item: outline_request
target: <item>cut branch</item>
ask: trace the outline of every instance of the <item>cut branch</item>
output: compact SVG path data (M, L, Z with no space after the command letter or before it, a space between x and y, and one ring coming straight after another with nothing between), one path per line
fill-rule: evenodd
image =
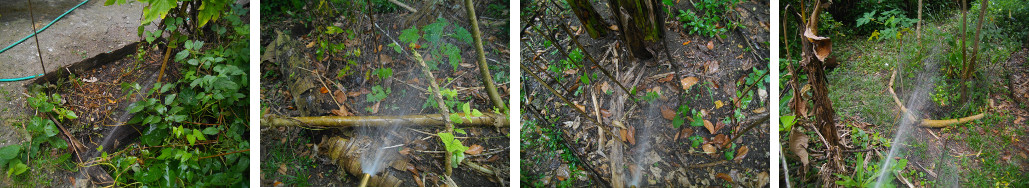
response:
M952 119L939 120L925 119L918 120L912 112L904 106L902 102L900 101L892 87L896 74L896 70L894 70L891 76L890 81L888 85L888 89L891 94L894 101L898 107L901 111L902 116L908 120L917 123L920 127L939 128L943 128L951 125L965 123L977 120L983 118L986 114L985 112L970 116Z

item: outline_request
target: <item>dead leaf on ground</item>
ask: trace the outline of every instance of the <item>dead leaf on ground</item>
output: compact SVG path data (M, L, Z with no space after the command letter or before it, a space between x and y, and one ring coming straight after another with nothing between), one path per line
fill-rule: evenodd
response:
M716 156L717 151L716 147L711 144L705 144L702 146L703 152L711 156Z
M602 117L607 118L613 115L609 112L609 111L605 109L601 109L600 112L602 116Z
M706 46L708 50L712 50L714 47L713 40L711 41L709 41Z
M287 174L288 170L287 166L284 164L280 164L278 169L277 172L283 175L289 175Z
M718 121L715 126L715 132L719 132L718 131L726 126L726 124L720 121Z
M320 89L320 93L324 94L329 92L328 88L324 87L321 87Z
M477 155L483 152L484 149L483 146L476 144L475 145L471 145L465 152L465 154L473 155Z
M662 83L670 81L675 78L674 74L668 74L668 75L662 78L657 80L658 83Z
M715 104L715 109L719 109L724 106L724 104L721 100L717 100L713 103Z
M339 90L335 90L333 94L337 102L343 104L346 102L347 98L346 94L343 92Z
M708 120L703 120L704 127L708 129L711 134L716 134L717 132L715 131L717 131L712 123Z
M684 128L678 132L676 138L672 140L675 141L679 141L677 140L682 139L684 140L691 136L694 132L694 130L689 128Z
M610 85L606 81L602 83L600 87L602 92L607 93L610 91Z
M630 144L631 145L635 145L636 142L635 137L636 130L635 130L634 126L629 126L627 136L628 136L627 140Z
M733 180L731 176L725 173L717 173L716 176L718 178L724 180L728 182L733 182Z
M676 113L675 111L670 109L669 107L663 105L659 108L661 109L662 117L668 120L673 120L676 115Z
M409 155L411 151L411 148L405 147L398 152L402 155Z
M609 26L609 30L610 29L614 31L618 31L618 26L616 25L613 25Z
M704 66L705 72L705 74L709 75L712 74L717 73L719 70L719 64L721 64L717 61L707 61Z
M628 131L625 129L619 129L620 139L623 143L627 142L627 137Z
M735 157L734 156L734 160L737 162L740 162L749 152L749 147L745 146L743 146L739 148Z
M390 166L396 170L400 171L404 171L408 169L408 166L410 166L410 164L406 159L403 159L399 160L394 160L391 164Z
M689 91L691 87L697 83L698 83L699 79L695 77L686 77L688 78L684 78L680 81L681 83L681 85L684 90Z
M381 101L377 102L370 108L372 109L370 114L376 114L379 110L379 106L380 108Z
M577 103L573 103L577 109L581 110L582 112L586 112L585 106L583 105L581 105Z
M713 144L719 148L722 148L729 140L728 136L727 136L724 134L718 134L711 139L711 144Z
M313 46L317 43L314 41L311 42L306 45L307 48L310 48L315 47Z

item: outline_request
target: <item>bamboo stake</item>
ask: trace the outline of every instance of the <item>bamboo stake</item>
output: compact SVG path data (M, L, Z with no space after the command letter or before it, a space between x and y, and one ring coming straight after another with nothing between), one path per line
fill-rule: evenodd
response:
M290 117L286 118L268 117L261 119L261 126L266 127L289 127L306 126L326 128L345 128L363 126L386 126L399 125L422 126L445 126L445 121L449 121L449 115L434 114L428 115L381 116L329 116L307 117ZM502 115L497 114L485 113L481 116L476 117L472 116L467 117L462 113L457 113L464 121L457 126L486 126L491 125L499 127L505 127L509 126L507 117Z
M506 111L508 111L503 99L500 96L490 74L488 65L485 59L482 37L482 34L480 30L473 4L471 0L464 0L465 5L472 28L472 33L477 54L477 60L482 80L490 99L496 108Z
M449 120L450 114L448 107L444 103L442 96L440 92L439 85L436 83L435 78L422 58L422 57L416 50L412 50L415 60L423 67L422 72L428 77L433 95L435 96L438 107L443 116L439 118L442 119L446 129L446 133L453 133L453 123ZM452 155L449 151L445 155L447 163L444 165L446 170L445 173L448 176L452 175L452 165L450 165L452 159Z
M366 187L371 176L370 174L364 174L358 186L359 187Z
M922 127L935 128L943 128L951 125L965 123L977 120L983 118L986 114L985 112L970 116L951 119L940 120L924 119L919 120L915 118L914 114L912 114L910 110L906 108L897 96L892 87L896 73L897 72L895 69L891 75L890 81L888 85L888 89L891 94L893 99L896 104L900 109L903 117L913 122L917 122L918 125Z

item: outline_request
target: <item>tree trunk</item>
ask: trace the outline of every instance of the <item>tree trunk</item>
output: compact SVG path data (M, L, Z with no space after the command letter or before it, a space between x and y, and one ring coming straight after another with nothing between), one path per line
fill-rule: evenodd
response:
M608 25L590 3L589 0L566 0L566 1L574 12L577 17L582 25L590 36L595 39L603 36L607 35L607 27Z
M650 59L654 56L650 51L646 50L645 42L650 41L655 42L662 39L663 31L663 20L659 20L660 10L655 7L659 4L653 0L610 0L609 3L618 23L618 28L621 33L622 39L628 46L634 57L641 59Z
M975 36L974 34L972 53L971 58L968 60L961 76L962 82L961 96L958 103L963 103L967 101L968 97L968 84L966 84L971 78L973 73L975 72L977 57L979 49L980 37L983 23L988 5L988 0L982 0L981 3L980 16L978 21Z

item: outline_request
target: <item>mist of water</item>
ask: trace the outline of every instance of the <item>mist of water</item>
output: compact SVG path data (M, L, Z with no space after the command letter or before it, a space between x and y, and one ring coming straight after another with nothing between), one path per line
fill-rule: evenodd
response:
M916 128L915 125L921 119L918 115L929 102L929 95L937 80L938 69L935 64L934 56L932 55L922 61L923 67L913 81L914 88L902 102L906 102L905 106L909 112L902 114L901 123L897 126L896 133L892 142L890 150L887 156L882 161L875 186L876 188L883 187L888 181L893 181L891 168L895 165L893 159L906 149L906 144L907 140L912 137L911 133ZM903 77L898 73L895 84ZM901 63L897 68L899 70L904 70Z
M628 181L629 186L641 187L642 177L645 172L644 167L658 161L649 161L646 156L651 150L650 138L651 130L650 128L653 127L654 121L659 119L660 115L657 109L657 105L652 104L647 110L646 117L644 121L644 126L636 126L636 135L634 136L637 144L632 152L632 155L636 164L630 166L636 166Z
M368 149L361 153L361 168L363 173L369 174L373 175L384 169L386 161L393 158L392 154L397 152L391 146L395 145L400 142L393 133L400 127L398 124L385 127L359 127L357 132L361 135L366 137L372 141L368 146Z

